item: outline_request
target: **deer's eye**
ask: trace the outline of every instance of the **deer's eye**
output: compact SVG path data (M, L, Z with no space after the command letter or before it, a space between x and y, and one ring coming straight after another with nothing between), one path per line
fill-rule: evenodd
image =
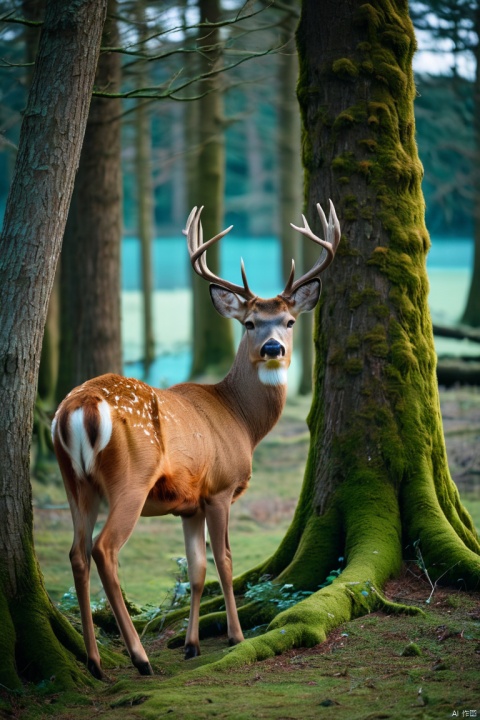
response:
M288 328L292 328L295 323L295 320L292 319L288 321L287 326Z
M251 321L246 321L245 324L245 328L248 330L253 330L254 328L255 327L253 322Z

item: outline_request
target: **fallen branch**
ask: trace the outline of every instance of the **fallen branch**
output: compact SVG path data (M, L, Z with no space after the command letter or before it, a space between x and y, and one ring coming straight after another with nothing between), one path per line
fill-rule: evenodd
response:
M434 324L433 327L434 336L451 338L470 341L480 343L480 329L478 329L463 325L449 326Z
M445 359L439 361L437 367L437 379L440 386L450 387L456 384L465 385L480 385L480 362L476 361L471 362L461 359Z

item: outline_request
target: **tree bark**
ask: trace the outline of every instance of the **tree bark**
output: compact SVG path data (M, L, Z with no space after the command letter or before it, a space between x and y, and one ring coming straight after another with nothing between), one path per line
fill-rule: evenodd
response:
M424 222L424 205L421 189L422 168L417 155L413 109L415 90L411 66L415 42L406 0L323 0L304 0L298 34L300 65L299 96L304 124L303 159L306 175L306 204L312 221L316 202L334 201L342 225L342 239L334 262L323 275L323 293L315 324L315 389L309 420L311 440L303 487L294 518L280 547L271 558L236 581L237 592L267 574L279 582L313 593L300 603L274 617L265 634L240 644L219 663L227 667L268 657L293 647L309 646L323 641L330 630L347 620L376 609L415 611L390 604L381 594L385 581L399 573L404 558L419 558L431 578L462 588L478 589L480 578L480 542L471 519L462 505L448 470L435 372L436 361L428 302L426 259L429 241ZM276 611L258 603L240 608L243 628L268 621ZM331 570L338 567L339 557L345 558L345 569L328 587L318 590ZM219 614L202 618L202 632L210 631Z
M200 119L198 164L196 181L198 193L197 205L205 205L205 210L202 219L204 238L208 239L219 233L222 229L224 211L223 206L225 168L224 145L224 125L221 74L202 80L201 91L204 95L198 102ZM209 374L222 376L232 364L234 357L233 332L230 322L216 313L212 305L207 283L193 273L193 354L191 376L195 378ZM201 28L198 45L202 52L199 63L201 72L209 72L221 62L220 44L220 30ZM200 23L215 23L220 20L221 12L219 0L199 0ZM208 252L208 266L217 276L220 271L220 245L214 245Z
M120 250L122 219L122 201L120 147L120 128L121 100L94 97L91 102L89 115L62 254L60 363L57 399L61 400L67 392L87 379L108 372L122 373L122 361L120 311ZM120 55L116 53L102 53L99 59L95 82L98 88L113 92L118 91L120 80ZM116 21L116 0L108 0L108 16L104 32L104 45L118 46L118 33Z
M0 245L0 389L2 400L0 412L0 581L0 684L9 689L20 688L22 678L40 680L55 676L54 686L60 688L78 680L78 669L67 649L79 656L84 655L81 639L52 605L46 593L34 553L32 530L33 521L29 468L30 443L42 339L51 291L84 133L99 50L106 3L95 0L78 0L74 3L49 0L32 85L23 121L15 172L7 203Z

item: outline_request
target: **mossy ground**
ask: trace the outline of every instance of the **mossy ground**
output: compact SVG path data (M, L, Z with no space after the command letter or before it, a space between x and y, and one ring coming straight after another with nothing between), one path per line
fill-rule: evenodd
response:
M152 678L140 678L131 667L108 671L114 683L106 686L101 684L82 695L52 695L41 698L36 694L19 699L9 716L30 720L54 717L58 720L79 720L89 714L113 720L117 718L230 718L235 720L317 718L419 718L423 720L452 716L453 711L480 710L480 695L478 691L478 672L480 661L480 605L479 596L437 589L429 606L424 605L431 589L413 568L387 586L387 595L394 600L427 608L425 617L375 613L338 627L323 644L307 650L293 650L278 657L235 670L205 672L205 665L219 659L226 653L226 637L203 641L203 656L188 662L183 661L181 651L166 649L166 638L149 641L150 658L158 674ZM420 654L402 654L412 642L418 647Z
M437 588L430 605L425 604L431 589L424 579L413 577L410 571L386 587L389 599L426 608L426 617L373 613L337 628L323 644L307 650L297 649L273 659L220 673L213 668L201 677L196 669L224 657L228 651L225 637L202 640L202 657L185 663L180 649L167 649L166 643L171 635L146 637L145 644L158 675L151 679L141 679L130 665L107 671L114 682L77 694L55 694L54 682L32 687L21 697L0 700L0 716L28 719L56 717L60 720L83 718L88 713L110 718L176 717L263 718L371 717L418 718L451 717L453 710L479 710L478 675L480 660L480 609L477 596ZM236 570L240 572L268 556L284 535L299 494L308 444L305 421L310 399L290 399L281 421L256 452L250 490L233 508L232 541ZM159 602L172 587L176 565L170 558L183 554L180 522L173 518L159 518L140 525L122 554L122 574L127 593L140 602ZM444 426L452 474L461 489L462 498L480 528L480 442L480 389L466 388L441 393ZM36 542L47 587L56 600L72 584L68 556L71 539L71 523L68 510L47 508L64 502L63 491L51 479L46 485L34 481L36 508ZM401 656L408 644L416 643L422 654ZM122 644L114 640L112 649L123 650Z

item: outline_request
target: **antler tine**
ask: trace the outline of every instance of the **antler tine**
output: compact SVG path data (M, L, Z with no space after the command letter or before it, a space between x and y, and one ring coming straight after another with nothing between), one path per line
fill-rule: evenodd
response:
M242 277L244 285L243 287L225 280L217 276L208 268L205 254L207 249L217 242L228 233L232 229L233 225L227 228L206 242L203 241L203 231L201 220L203 206L198 209L194 207L188 217L184 233L187 237L187 242L190 259L193 268L198 275L210 282L215 283L242 296L246 299L255 297L248 285L243 260L241 265Z
M292 260L292 264L288 280L284 290L282 294L286 296L292 295L291 294L294 280L295 266L295 262L293 258Z
M319 202L316 206L323 228L325 241L316 236L310 228L304 215L302 215L303 223L303 227L299 227L291 223L291 227L310 239L317 244L326 250L326 254L321 253L317 261L310 270L294 282L292 272L282 295L288 297L294 292L303 284L314 278L319 276L333 260L341 237L340 225L332 201L329 199L330 209L328 222Z

